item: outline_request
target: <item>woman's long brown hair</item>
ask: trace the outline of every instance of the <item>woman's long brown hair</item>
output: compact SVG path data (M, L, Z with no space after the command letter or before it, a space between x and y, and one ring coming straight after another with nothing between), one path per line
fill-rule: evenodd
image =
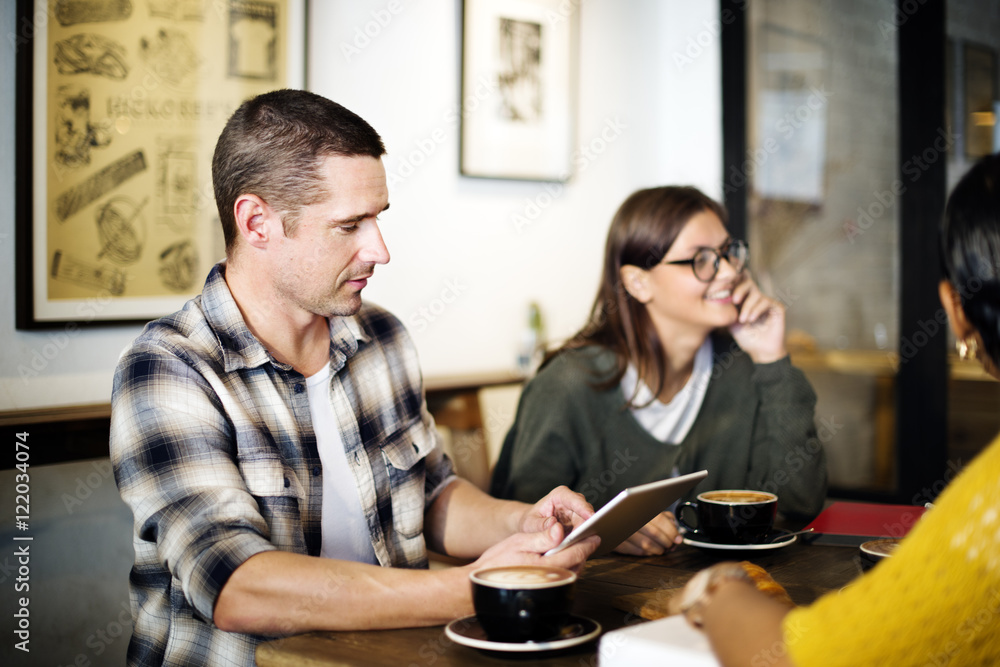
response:
M546 361L563 351L596 345L615 352L616 365L613 373L600 379L594 386L599 389L608 389L618 384L631 361L656 396L662 392L666 378L663 372L666 361L664 349L644 305L630 296L622 284L621 268L629 264L647 271L660 263L686 223L696 214L707 210L715 213L725 225L728 217L722 206L696 188L687 186L665 186L640 190L629 196L615 214L607 237L601 281L587 324L561 347L547 357ZM632 405L633 396L627 398L627 405Z

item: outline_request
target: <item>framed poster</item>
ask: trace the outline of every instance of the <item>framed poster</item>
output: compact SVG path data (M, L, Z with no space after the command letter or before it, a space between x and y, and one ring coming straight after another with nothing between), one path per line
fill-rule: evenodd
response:
M19 0L17 28L17 135L16 158L17 328L26 329L146 321L179 309L186 300L199 293L209 269L225 255L211 181L211 158L216 140L230 114L246 98L274 89L304 85L306 0Z
M460 165L460 173L466 176L553 181L566 181L571 174L572 144L575 135L577 14L580 4L556 0L465 0L463 4Z

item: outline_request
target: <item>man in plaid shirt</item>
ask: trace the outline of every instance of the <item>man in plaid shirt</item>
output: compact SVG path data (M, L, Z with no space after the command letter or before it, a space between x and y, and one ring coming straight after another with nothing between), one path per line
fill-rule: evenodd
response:
M441 451L425 403L415 348L399 321L383 309L361 302L360 294L377 265L390 261L376 217L389 207L381 138L365 121L341 106L308 92L283 89L247 101L231 117L218 142L212 164L215 195L226 239L227 259L213 268L201 294L176 313L151 323L123 354L116 370L112 401L112 458L121 495L133 511L135 560L130 579L134 626L129 665L254 665L254 648L264 637L312 631L436 625L473 613L468 572L481 566L540 563L578 569L596 546L596 537L552 556L541 556L562 539L566 525L577 525L593 511L582 497L561 486L535 505L493 499L456 475ZM466 567L429 571L426 548L477 561Z

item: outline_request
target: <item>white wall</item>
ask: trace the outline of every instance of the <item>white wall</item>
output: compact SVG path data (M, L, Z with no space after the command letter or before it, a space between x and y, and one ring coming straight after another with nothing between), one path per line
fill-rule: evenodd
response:
M721 165L720 84L716 2L671 0L567 0L562 4L578 14L580 24L577 141L583 168L562 188L549 184L458 177L458 124L451 120L459 98L460 1L374 0L314 1L310 3L308 87L339 102L366 118L384 137L388 150L386 170L400 176L404 162L423 162L389 189L392 206L381 224L393 261L377 270L365 297L396 312L412 329L427 376L511 369L529 300L539 301L552 339L565 337L583 324L595 291L605 231L616 206L634 189L660 183L690 183L720 197ZM6 149L0 159L0 278L9 288L0 293L0 335L6 343L0 353L0 409L101 402L110 399L111 375L118 354L141 327L107 327L77 332L24 332L14 330L14 169L12 151ZM13 57L0 63L0 91L8 101L14 98ZM11 103L0 117L0 144L12 147L15 128ZM0 35L16 31L13 2L0 8ZM341 48L367 29L375 36L348 59ZM380 11L392 19L377 31L369 24ZM515 228L514 216L532 220L527 227Z
M458 125L453 112L459 105L460 24L458 2L407 2L360 52L345 54L344 44L354 46L360 30L376 33L373 14L388 7L387 1L312 4L313 24L328 26L320 39L314 29L309 58L309 87L361 114L383 135L389 153L384 163L391 174L413 173L390 188L391 209L383 218L382 231L393 258L388 266L378 268L365 296L391 309L408 324L417 342L426 376L512 368L529 301L540 303L551 338L567 337L583 324L596 291L605 234L612 215L625 196L639 187L669 182L695 183L717 196L721 161L719 58L717 42L681 70L672 58L718 16L715 2L589 0L571 3L579 17L579 106L577 122L578 171L566 185L474 179L458 176Z

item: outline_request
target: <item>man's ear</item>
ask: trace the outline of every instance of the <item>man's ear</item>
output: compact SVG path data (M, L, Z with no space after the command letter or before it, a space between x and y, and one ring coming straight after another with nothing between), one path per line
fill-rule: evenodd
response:
M238 234L249 246L260 249L265 248L269 242L281 228L281 220L274 210L261 198L253 194L244 194L239 196L234 204L234 215Z
M961 298L957 290L948 280L944 279L939 282L939 297L948 316L951 329L958 340L966 340L969 336L977 334L974 328L968 321L961 304Z
M625 265L620 268L620 278L623 286L628 293L639 302L645 304L651 299L651 292L649 282L650 277L649 272L633 265Z

